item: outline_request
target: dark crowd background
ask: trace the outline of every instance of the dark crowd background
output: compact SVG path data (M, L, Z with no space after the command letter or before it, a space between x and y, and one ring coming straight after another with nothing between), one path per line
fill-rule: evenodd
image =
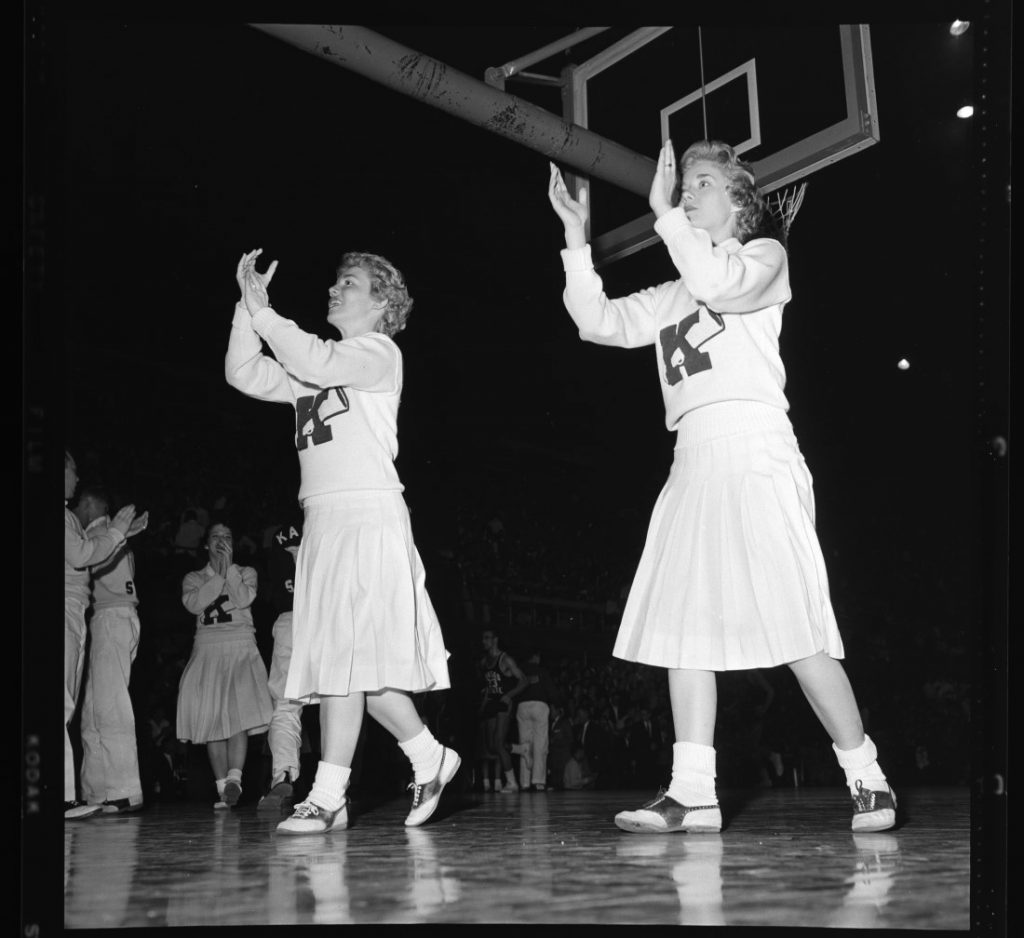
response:
M648 520L640 504L619 506L580 486L577 473L536 489L519 479L490 476L474 489L460 476L439 477L407 494L430 593L451 652L452 689L418 696L418 704L434 733L471 757L476 752L482 630L496 630L506 651L522 664L534 650L554 680L560 709L576 729L585 712L601 727L605 752L592 754L601 787L648 787L671 771L672 724L664 670L614 659L610 651ZM133 449L128 460L109 461L118 441L96 439L77 453L82 479L110 484L116 505L129 501L150 512L150 529L133 539L143 634L131 682L146 797L151 800L209 799L211 781L204 748L178 742L174 726L178 681L191 651L196 620L180 604L182 576L206 564L204 529L221 520L233 525L236 563L254 566L265 584L272 535L295 510L286 418L278 480L253 471L261 441L233 446L226 460L199 459L196 454L222 452L220 432L169 434ZM910 557L868 591L854 587L839 550L832 549L833 596L865 725L877 744L894 785L970 784L971 659L966 616L959 627L929 616L912 597L940 590L934 601L954 608L967 588L966 581L930 582ZM722 787L842 785L829 742L787 668L719 674L719 777ZM380 751L356 777L355 792L367 798L402 792L408 770L391 740L367 720L364 744ZM264 588L253 607L258 645L269 668L275 612ZM263 736L250 746L246 797L257 798L270 766ZM319 742L316 706L304 710L304 759L313 769ZM655 726L654 753L630 751L632 732L644 714ZM119 480L131 475L133 490L121 489ZM508 742L516 742L514 719Z

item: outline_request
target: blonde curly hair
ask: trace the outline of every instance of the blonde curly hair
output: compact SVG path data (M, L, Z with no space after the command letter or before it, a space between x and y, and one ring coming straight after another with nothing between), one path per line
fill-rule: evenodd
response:
M387 305L377 325L377 330L390 337L401 331L405 326L414 301L409 295L403 275L391 262L379 255L363 252L349 252L344 254L337 269L338 277L345 269L357 267L365 271L369 278L371 295L377 298L386 300Z
M732 146L717 140L701 140L689 146L678 161L680 178L693 163L702 160L717 164L727 179L727 192L731 201L739 210L736 214L736 237L742 243L759 236L778 237L775 232L766 230L772 221L771 213L767 212L765 200L758 186L752 165L738 156Z

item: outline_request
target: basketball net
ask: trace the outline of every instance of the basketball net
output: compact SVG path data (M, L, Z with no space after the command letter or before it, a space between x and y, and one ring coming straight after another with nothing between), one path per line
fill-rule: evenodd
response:
M779 190L765 197L766 208L771 212L784 232L788 236L790 227L802 204L807 187L807 182L805 181L797 185Z

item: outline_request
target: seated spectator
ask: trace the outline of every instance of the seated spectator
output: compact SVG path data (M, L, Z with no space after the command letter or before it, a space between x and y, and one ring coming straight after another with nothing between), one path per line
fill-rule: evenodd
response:
M200 549L204 541L206 529L199 521L195 509L186 509L183 513L179 526L174 538L174 552L180 563L179 568L184 571L191 571L200 557Z
M573 727L564 707L556 704L551 707L552 717L549 731L548 764L549 774L553 785L558 788L563 788L564 768L572 756L573 744Z
M578 790L594 788L596 776L592 773L582 745L577 744L570 759L566 762L563 772L563 787L567 790Z

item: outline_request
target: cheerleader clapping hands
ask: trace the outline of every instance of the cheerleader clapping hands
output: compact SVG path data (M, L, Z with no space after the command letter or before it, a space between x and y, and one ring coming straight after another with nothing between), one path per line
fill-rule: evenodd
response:
M784 307L791 299L784 231L768 211L751 169L728 144L703 140L687 148L678 163L670 140L660 152L648 199L678 278L617 299L606 296L585 238L587 192L572 198L558 169L552 164L547 195L565 230L563 300L584 341L629 348L650 346L664 402L667 429L675 433L674 462L656 503L613 652L617 657L667 669L675 735L669 787L639 809L620 812L614 820L621 829L640 832L719 831L722 823L715 782L716 671L789 666L830 737L853 799L853 831L879 831L894 825L896 801L863 728L856 700L841 663L845 652L832 609L824 561L815 531L813 483L791 428L779 342Z

